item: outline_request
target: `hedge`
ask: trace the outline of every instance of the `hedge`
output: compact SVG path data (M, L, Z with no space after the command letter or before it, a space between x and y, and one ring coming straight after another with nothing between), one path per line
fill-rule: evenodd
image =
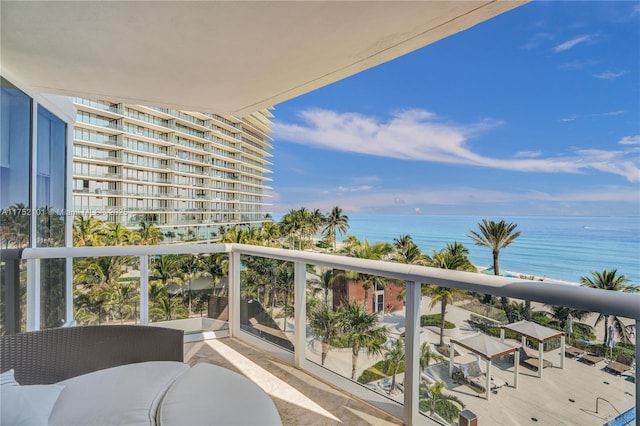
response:
M431 315L422 315L420 318L420 325L424 327L425 326L430 326L441 327L441 314L433 314ZM445 320L445 329L451 329L456 328L455 324Z

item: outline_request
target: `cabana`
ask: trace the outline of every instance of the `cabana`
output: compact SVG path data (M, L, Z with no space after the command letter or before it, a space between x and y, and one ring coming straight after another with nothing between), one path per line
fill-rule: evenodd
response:
M565 334L564 332L549 328L530 321L522 321L506 325L501 330L501 340L504 341L504 330L510 330L522 336L522 347L526 349L527 338L537 341L539 344L539 348L538 377L542 378L544 366L544 360L543 356L544 352L543 348L543 344L548 341L559 337L561 340L561 363L560 368L564 370L565 356Z
M458 340L451 339L449 367L449 376L453 375L455 351L455 346L457 345L472 352L486 360L486 375L485 397L488 401L491 389L491 370L492 360L511 353L514 353L514 387L518 388L519 360L519 348L508 345L490 336L481 333Z

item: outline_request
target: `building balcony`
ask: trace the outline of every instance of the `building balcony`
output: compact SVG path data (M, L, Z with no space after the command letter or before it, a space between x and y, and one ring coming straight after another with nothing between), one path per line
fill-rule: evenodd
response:
M128 261L131 276L141 295L139 305L127 318L112 313L111 321L164 325L148 296L154 258L159 255L226 253L230 272L219 280L200 283L191 290L208 295L207 308L192 311L191 317L207 316L225 323L229 338L220 333L215 340L206 340L208 330L189 330L185 353L189 362L209 362L231 367L257 382L261 381L277 404L285 424L298 424L304 417L310 424L363 423L447 424L436 415L432 417L426 402L425 385L442 382L444 395L457 397L484 424L604 424L637 404L638 392L634 366L620 374L611 371L613 353L624 350L624 345L613 349L592 364L581 358L568 358L562 348L579 338L576 334L566 335L566 326L556 327L554 340L538 346L537 338L514 336L507 326L503 339L495 334L491 339L516 350L485 358L463 344L465 338L492 333L501 326L488 310L476 312L469 306L480 302L472 297L449 304L445 312L455 331L447 332L441 347L454 355L440 360L433 358L427 367L421 368L419 364L421 344L427 341L434 354L440 339L439 329L422 326L422 316L440 312L440 305L421 293L422 283L500 297L532 301L534 312L543 312L550 305L618 316L631 331L637 330L640 319L640 295L591 289L565 283L541 282L339 256L328 254L236 244L173 244L158 246L52 248L24 249L19 256L27 261L27 329L40 329L41 305L35 301L38 296L35 270L42 259L132 256L139 262ZM314 307L325 299L332 304L345 295L336 287L309 299L318 281L318 274L327 270L382 277L388 287L371 287L365 297L367 310L377 312L377 322L387 329L387 340L380 354L360 350L353 381L350 345L336 341L324 348L312 320ZM404 351L404 370L396 374L397 390L391 391L389 373L374 373L370 368L386 357L396 341ZM246 272L260 265L266 286L278 281L278 289L287 288L287 296L280 295L277 303L271 304L256 284ZM478 361L487 376L492 378L487 392L456 373L464 365ZM518 361L521 353L546 359L550 366L541 370L527 368ZM363 303L363 287L356 281L352 301ZM225 306L212 305L211 298L222 294L228 298ZM589 339L594 349L603 341L598 329ZM404 303L386 288L404 288ZM289 268L289 278L277 278L276 270ZM593 325L596 314L579 321ZM640 339L634 334L636 359Z

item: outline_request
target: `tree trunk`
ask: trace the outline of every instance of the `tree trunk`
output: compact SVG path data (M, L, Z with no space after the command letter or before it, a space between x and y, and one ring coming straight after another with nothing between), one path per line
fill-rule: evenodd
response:
M356 380L356 374L359 351L359 348L358 348L354 346L352 349L352 367L351 378L352 380Z
M321 365L324 366L328 351L328 344L322 341L321 363Z
M363 305L365 309L365 312L369 313L368 312L368 287L364 287L364 300Z
M441 314L440 335L440 347L444 346L444 340L445 318L447 302L446 299L442 298L440 299L441 305Z

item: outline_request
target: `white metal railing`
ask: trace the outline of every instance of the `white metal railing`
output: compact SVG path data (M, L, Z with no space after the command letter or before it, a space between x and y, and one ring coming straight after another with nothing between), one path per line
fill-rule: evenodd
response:
M636 360L640 359L640 295L586 288L570 284L537 282L534 286L527 280L388 262L360 259L328 254L237 244L174 244L170 245L144 246L40 248L25 248L20 256L27 261L27 324L30 329L39 329L39 303L38 268L36 264L40 259L59 258L78 258L112 256L138 256L140 260L140 322L148 325L148 304L149 255L229 253L229 335L262 347L267 344L240 329L240 255L249 255L294 262L294 354L287 357L296 367L320 377L326 377L330 374L332 383L404 420L405 425L423 423L427 420L418 412L419 351L420 282L499 296L510 297L635 319ZM391 402L387 399L364 389L357 384L337 374L326 370L306 359L306 313L305 304L307 264L329 267L402 280L406 283L405 375L404 407ZM636 407L640 406L640 386L636 380Z

